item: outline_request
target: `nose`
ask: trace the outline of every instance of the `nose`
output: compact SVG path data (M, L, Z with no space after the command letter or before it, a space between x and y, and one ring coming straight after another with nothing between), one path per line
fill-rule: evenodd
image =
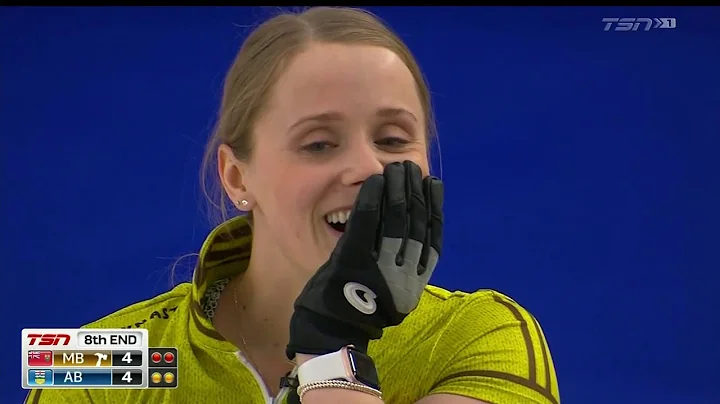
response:
M341 179L343 184L349 186L362 184L369 176L376 174L382 174L385 164L381 159L377 149L371 145L366 143L346 150L346 164Z

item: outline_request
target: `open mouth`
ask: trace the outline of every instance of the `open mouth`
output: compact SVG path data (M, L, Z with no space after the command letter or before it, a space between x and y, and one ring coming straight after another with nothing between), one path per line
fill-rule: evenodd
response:
M330 227L334 230L341 233L345 231L346 224L350 216L350 210L341 210L343 211L338 211L327 214L325 218Z

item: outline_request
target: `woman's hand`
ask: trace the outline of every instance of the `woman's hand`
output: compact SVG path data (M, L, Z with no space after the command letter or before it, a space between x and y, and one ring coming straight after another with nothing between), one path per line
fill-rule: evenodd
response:
M383 175L373 175L365 181L359 193L345 231L329 259L308 282L295 303L295 310L290 322L290 338L286 353L291 360L297 353L319 355L334 352L348 345L354 345L356 349L366 352L369 340L380 338L385 327L397 325L417 306L423 290L434 270L442 250L443 200L443 184L439 179L432 177L422 178L420 167L409 161L386 165Z

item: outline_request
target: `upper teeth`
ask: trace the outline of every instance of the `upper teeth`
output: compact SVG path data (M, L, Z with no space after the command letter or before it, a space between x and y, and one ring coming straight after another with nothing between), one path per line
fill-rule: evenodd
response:
M349 210L345 210L343 211L339 211L330 213L326 215L326 219L328 223L339 223L343 224L346 223L350 216L351 211Z

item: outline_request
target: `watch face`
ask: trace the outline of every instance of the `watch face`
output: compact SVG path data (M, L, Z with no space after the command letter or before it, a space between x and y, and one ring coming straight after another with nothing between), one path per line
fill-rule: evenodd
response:
M352 349L348 349L350 363L352 368L353 375L358 381L375 389L380 390L380 389L377 371L374 363L370 357L358 351Z

